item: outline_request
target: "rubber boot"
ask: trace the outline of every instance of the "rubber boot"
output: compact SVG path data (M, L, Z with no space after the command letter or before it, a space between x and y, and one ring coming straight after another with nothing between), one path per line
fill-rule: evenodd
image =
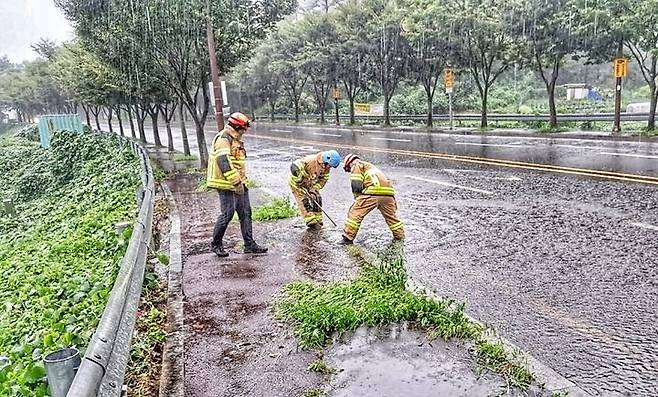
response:
M221 258L230 256L228 255L230 254L226 251L225 251L222 245L218 246L212 247L212 252L216 254L216 255Z
M259 246L258 244L255 244L244 248L244 253L247 254L263 254L268 252L268 248Z

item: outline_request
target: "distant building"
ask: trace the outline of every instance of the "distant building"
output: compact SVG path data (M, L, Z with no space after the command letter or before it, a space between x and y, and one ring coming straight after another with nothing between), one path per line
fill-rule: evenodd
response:
M576 83L574 84L565 84L566 92L566 101L587 99L589 94L589 89L587 84Z
M564 86L566 89L566 101L579 100L604 100L603 96L594 88L588 84L580 83L575 83L571 84L565 84Z

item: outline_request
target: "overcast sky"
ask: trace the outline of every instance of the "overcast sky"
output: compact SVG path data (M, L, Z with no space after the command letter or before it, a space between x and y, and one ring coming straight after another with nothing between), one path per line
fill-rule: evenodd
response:
M18 63L27 60L35 59L36 55L30 48L31 44L37 42L42 38L48 38L59 43L71 39L74 31L59 9L55 7L53 0L0 0L0 55L7 55L11 61Z

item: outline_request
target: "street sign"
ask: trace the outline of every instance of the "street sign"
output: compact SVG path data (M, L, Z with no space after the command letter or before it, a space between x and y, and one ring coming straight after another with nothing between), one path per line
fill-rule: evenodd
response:
M356 113L369 114L371 110L370 104L366 103L354 103L354 109Z
M446 90L448 89L452 89L454 86L454 73L452 69L453 68L447 67L444 70L444 84L446 88Z
M333 91L333 98L336 100L341 99L341 90L338 88L334 88Z
M628 60L624 58L616 58L613 63L614 69L615 78L624 78L627 76L628 66Z

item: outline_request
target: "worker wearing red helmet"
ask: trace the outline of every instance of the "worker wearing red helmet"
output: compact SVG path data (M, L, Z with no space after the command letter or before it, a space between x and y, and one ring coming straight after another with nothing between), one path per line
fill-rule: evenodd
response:
M391 183L384 173L372 164L360 159L357 155L349 154L344 159L344 170L350 173L351 186L355 201L349 210L343 233L342 244L351 244L355 238L365 216L375 209L380 211L393 235L394 240L404 240L404 232L403 225L397 215L397 203L394 196L395 192Z
M237 211L239 217L241 230L244 242L244 253L266 253L268 249L260 246L253 240L251 209L248 190L245 186L247 182L246 173L246 152L242 138L244 134L250 126L250 120L246 115L236 112L229 116L227 124L223 130L215 136L212 143L207 172L207 187L218 190L221 208L221 212L215 224L211 246L214 253L220 257L229 256L223 246L223 238L228 225Z

